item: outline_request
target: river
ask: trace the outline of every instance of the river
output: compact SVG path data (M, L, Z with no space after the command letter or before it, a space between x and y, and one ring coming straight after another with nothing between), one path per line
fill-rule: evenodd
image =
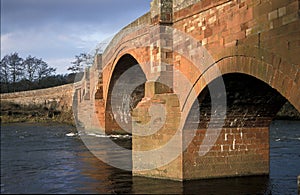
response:
M300 121L274 121L271 126L270 135L270 176L259 176L221 179L215 179L191 181L179 182L138 177L132 177L131 172L118 169L110 166L97 159L85 146L78 135L69 134L75 131L74 127L60 124L15 124L1 125L1 193L114 193L147 193L168 194L172 193L181 194L189 194L193 193L202 194L297 194L297 175L300 175ZM130 137L112 138L128 147L131 143ZM86 135L101 144L101 137L93 135ZM103 150L108 150L111 148L107 148L103 145ZM125 158L121 156L115 158Z

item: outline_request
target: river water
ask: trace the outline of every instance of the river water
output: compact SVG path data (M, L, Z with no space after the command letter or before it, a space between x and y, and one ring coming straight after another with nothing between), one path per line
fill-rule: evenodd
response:
M274 121L271 126L270 135L270 176L230 178L224 179L215 179L179 182L138 177L132 177L131 172L118 169L110 166L97 159L85 146L78 135L69 134L75 131L74 127L60 124L17 124L1 125L1 193L149 193L168 194L172 193L181 194L189 194L193 193L202 194L297 194L297 175L300 175L300 121ZM130 146L130 137L111 138L124 145ZM86 135L100 143L103 138L93 135ZM103 143L102 150L109 150ZM115 158L125 158L121 156Z

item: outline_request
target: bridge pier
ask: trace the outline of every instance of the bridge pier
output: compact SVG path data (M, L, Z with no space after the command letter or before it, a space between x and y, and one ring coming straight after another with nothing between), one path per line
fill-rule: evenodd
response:
M133 175L178 180L183 180L183 166L182 162L183 158L182 152L182 132L178 131L180 123L181 114L177 95L173 93L163 93L167 87L159 83L149 82L146 85L145 94L149 95L147 96L136 107L133 112L133 133L132 137Z
M223 128L220 134L216 135L214 129L198 129L194 138L189 146L183 153L184 180L208 178L231 177L238 176L261 175L269 174L269 127L249 128ZM211 136L219 136L212 148L203 156L199 156L199 147L206 147L202 142L206 135Z
M145 96L133 111L133 120L132 149L133 175L138 175L159 178L165 178L177 180L183 180L183 175L182 132L179 127L180 125L181 114L179 100L178 96L173 91L174 78L173 67L173 29L168 27L173 25L173 0L155 0L151 2L151 25L158 25L158 28L153 28L150 32L151 37L150 42L150 65L151 69L148 80L145 85Z
M133 127L135 131L151 132L154 128L157 132L148 136L137 136L134 134L132 138L133 170L133 175L176 180L185 180L205 178L211 178L252 175L263 175L269 173L269 127L229 127L223 128L219 136L214 129L200 128L196 130L185 129L182 131L178 131L181 114L176 94L160 94L155 96L150 100L141 102L134 111L135 124ZM149 110L153 104L162 104L166 110L166 123L159 129L156 128L161 124L154 123L161 120L153 115L149 114ZM218 136L216 142L209 151L203 156L199 155L199 151L200 147L210 147L202 144L205 136ZM194 136L191 142L185 150L183 143L188 136ZM144 125L139 128L138 124L145 124L150 123L148 130ZM195 135L187 135L190 133Z
M239 74L231 74L222 76L226 87L227 106L226 104L226 117L224 121L222 118L212 118L213 113L220 113L224 107L218 105L217 110L212 110L211 98L208 87L204 88L193 105L184 125L180 124L184 114L180 109L178 97L175 93L168 93L154 94L150 97L145 97L137 106L134 110L133 119L133 135L132 139L133 169L133 175L178 180L183 180L240 176L259 175L264 175L269 174L269 127L272 119L284 103L285 99L274 90L262 82L252 77ZM159 84L148 83L146 86L146 94L150 95L154 91L159 91L164 89L159 89L153 90L153 86L159 88ZM219 82L211 82L211 87ZM235 83L238 79L239 84Z

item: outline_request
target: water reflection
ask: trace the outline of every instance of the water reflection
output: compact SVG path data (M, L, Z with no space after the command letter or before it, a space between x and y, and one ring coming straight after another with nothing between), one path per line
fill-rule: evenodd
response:
M219 194L270 194L272 189L269 189L270 183L269 176L242 177L234 178L212 179L187 181L183 182L140 177L132 177L130 172L117 169L106 164L91 155L90 151L80 152L79 155L80 159L87 165L82 168L81 174L94 179L96 182L86 182L83 187L77 189L82 192L101 193L116 193L121 194L125 193L146 194ZM96 191L89 191L93 189Z
M187 181L183 182L140 177L132 177L130 172L113 168L93 157L87 152L80 154L81 158L88 166L83 167L81 174L94 179L96 181L83 183L85 187L79 187L78 190L84 193L115 193L122 194L126 193L143 194L271 194L270 184L270 180L268 176L243 177L233 178L199 180Z
M217 179L205 180L193 181L185 182L184 185L184 194L240 194L270 194L269 183L269 177L267 176L255 176L251 177L241 177L235 178Z
M83 151L78 154L81 160L86 165L80 168L82 168L81 174L85 177L90 178L92 180L85 181L78 185L77 189L82 193L121 193L121 194L126 193L130 193L132 184L132 177L131 172L117 169L106 164L98 159L94 156L88 151Z
M158 194L272 194L297 194L296 178L300 173L300 122L274 122L271 127L270 137L271 161L271 171L270 176L245 177L235 178L213 179L180 182L139 177L132 177L131 172L117 169L106 164L94 156L84 145L79 136L69 137L65 135L75 130L70 127L63 125L39 125L17 124L1 126L1 193L118 193L123 194L127 193ZM99 137L89 137L95 141L95 145L101 153L109 150ZM120 145L131 145L130 139L119 139ZM124 156L111 156L111 160L129 160Z
M134 177L133 180L132 193L141 193L170 194L178 193L183 194L269 194L270 190L268 189L269 179L267 176L248 177L218 179L196 180L190 181L180 182L164 180L160 180L140 177Z

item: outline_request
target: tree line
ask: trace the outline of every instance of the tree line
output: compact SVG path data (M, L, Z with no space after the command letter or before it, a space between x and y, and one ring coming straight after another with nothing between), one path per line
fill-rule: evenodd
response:
M73 83L75 79L81 79L83 75L84 66L89 65L91 60L91 56L87 54L80 54L79 56L75 56L75 60L70 63L74 64L67 69L73 73L67 74L56 74L56 68L50 67L46 62L41 59L34 57L30 55L24 59L20 57L17 52L4 56L1 60L0 79L0 93L5 93L39 89L53 87L70 83Z

